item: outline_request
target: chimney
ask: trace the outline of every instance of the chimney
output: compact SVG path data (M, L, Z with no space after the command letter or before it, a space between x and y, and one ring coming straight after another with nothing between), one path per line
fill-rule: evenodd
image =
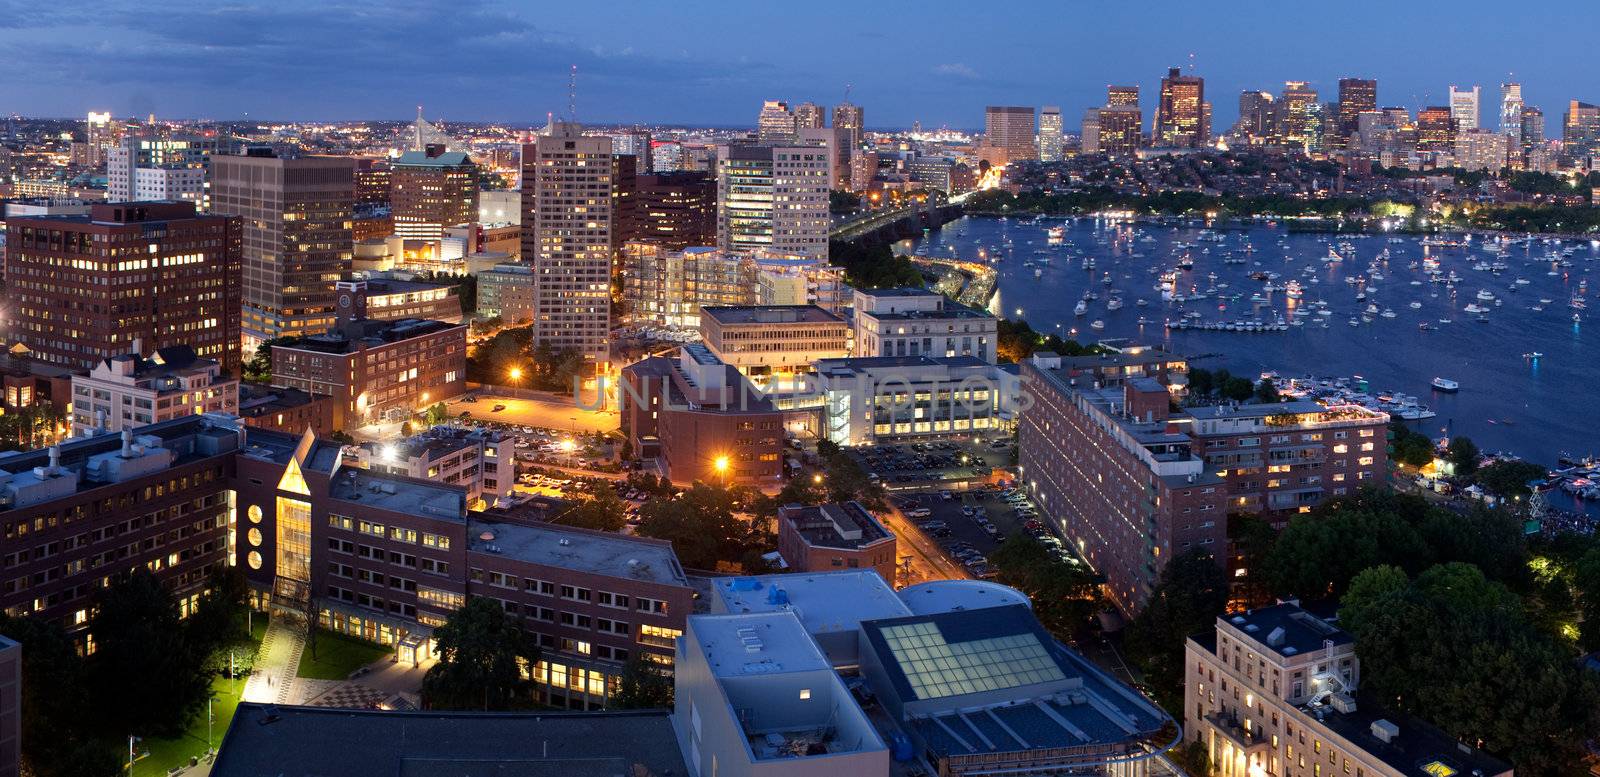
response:
M129 353L134 356L142 356L142 338L133 338L133 339L130 345Z
M132 458L133 452L132 453L133 432L131 428L124 428L121 433L121 456L124 458Z
M49 467L52 474L59 472L60 454L60 449L58 445L53 445L48 448L49 462Z

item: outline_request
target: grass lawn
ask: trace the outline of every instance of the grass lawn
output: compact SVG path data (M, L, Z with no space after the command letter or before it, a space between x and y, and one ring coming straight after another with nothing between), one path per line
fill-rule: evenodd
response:
M203 756L207 749L207 720L203 710L184 735L169 739L146 739L135 747L141 752L148 752L148 756L143 756L136 760L133 777L162 777L173 767L188 764L190 757ZM235 680L219 677L212 681L214 696L211 709L213 718L210 729L211 747L218 746L234 715L245 686L245 677ZM259 613L253 620L251 637L258 646L264 636L268 619Z
M345 680L354 670L392 654L392 649L380 645L319 629L316 636L316 650L317 658L313 661L311 646L307 645L302 654L297 673L299 677L324 680Z

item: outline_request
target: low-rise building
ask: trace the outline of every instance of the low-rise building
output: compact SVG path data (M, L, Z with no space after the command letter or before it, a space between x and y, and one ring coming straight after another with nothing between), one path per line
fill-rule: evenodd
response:
M766 306L801 305L815 305L836 315L842 315L851 302L851 289L845 282L844 267L831 265L826 259L805 254L787 253L765 249L756 251L751 256L756 266L756 304Z
M698 480L713 483L774 480L782 474L783 413L732 366L722 361L702 344L682 346L676 359L653 356L623 368L619 393L621 429L638 455L658 458L671 480L686 483Z
M365 296L367 317L377 320L426 319L442 321L448 323L461 323L463 318L460 300L453 284L421 281L410 278L383 277L374 275L363 279L335 283L338 293L357 293Z
M862 357L883 356L921 356L945 357L970 356L990 364L996 363L997 320L990 314L959 304L938 293L924 289L897 288L872 290L855 290L853 300L853 355Z
M386 421L401 421L427 405L463 393L465 385L466 326L430 320L406 319L382 322L357 317L324 334L295 338L272 345L272 384L334 397L334 428L343 430Z
M819 436L845 446L871 445L906 439L971 435L1010 429L1016 420L1020 389L1019 377L1009 368L987 363L973 356L939 357L920 355L826 359L815 362L816 376L815 396L819 398L821 418Z
M68 368L49 364L33 359L26 345L16 343L0 355L0 384L5 392L0 402L6 412L15 412L38 407L46 402L64 415L70 410L72 392L71 385L75 372Z
M104 359L86 374L73 376L72 426L75 437L112 433L182 416L214 412L233 414L238 410L238 379L226 375L217 361L199 358L189 346L171 346L158 349L148 356L131 353Z
M1186 645L1183 737L1206 747L1214 773L1226 777L1266 774L1294 777L1341 774L1404 777L1420 775L1462 775L1510 777L1512 766L1466 742L1460 742L1420 719L1372 707L1369 701L1356 702L1362 667L1351 635L1290 602L1218 618L1214 630L1189 638Z
M317 435L330 435L336 430L333 424L333 397L325 395L315 395L293 388L272 386L268 384L242 381L239 387L239 401L238 414L246 426L298 434L309 428Z
M674 250L652 242L630 241L622 246L623 321L630 324L678 327L691 329L700 326L702 307L752 304L755 300L755 265L749 258L727 254L714 247L698 246Z
M477 316L482 319L498 318L507 324L519 324L529 322L533 316L534 296L533 264L529 263L500 263L487 270L477 274Z
M483 500L489 502L513 494L515 482L514 437L491 430L467 429L441 425L409 438L391 442L367 442L356 448L358 465L371 470L464 487L469 505Z
M799 386L803 376L813 372L813 361L848 356L849 327L844 319L814 304L760 306L717 306L702 308L699 323L703 343L721 360L732 366L758 386L768 390L791 390Z
M798 572L820 572L844 569L873 569L886 581L895 581L898 560L896 536L858 501L817 505L784 505L778 511L778 551L790 570Z

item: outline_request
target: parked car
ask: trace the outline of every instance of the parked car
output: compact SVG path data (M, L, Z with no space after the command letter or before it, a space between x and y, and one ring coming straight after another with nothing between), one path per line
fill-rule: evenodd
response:
M905 514L909 517L914 519L931 516L932 512L931 509L924 507L918 507L907 511Z

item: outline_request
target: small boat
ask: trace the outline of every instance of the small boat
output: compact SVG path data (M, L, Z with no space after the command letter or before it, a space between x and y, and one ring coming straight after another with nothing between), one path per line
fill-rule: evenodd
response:
M1086 315L1088 307L1087 300L1080 299L1074 309L1075 316L1082 316Z
M1441 377L1435 377L1431 383L1433 389L1440 392L1451 393L1457 392L1460 387L1459 382Z
M1536 360L1542 357L1544 355L1540 352L1534 351L1523 354L1523 358L1531 360Z
M1098 319L1091 322L1090 328L1096 330L1102 330L1105 328L1105 324L1103 320Z

